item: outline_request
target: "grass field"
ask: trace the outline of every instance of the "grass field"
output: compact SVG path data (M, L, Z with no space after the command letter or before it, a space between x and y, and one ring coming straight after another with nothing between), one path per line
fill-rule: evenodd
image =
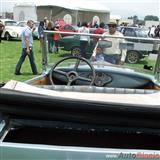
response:
M34 77L34 76L32 73L29 61L29 60L27 57L26 59L22 66L21 71L22 75L18 75L18 76L14 74L16 65L18 61L21 54L21 41L19 40L13 40L11 41L2 41L2 43L0 43L0 82L6 82L12 79L20 81L24 81ZM39 42L38 40L34 40L34 51L35 59L39 74L40 73L42 72L41 66L41 53L39 47ZM52 62L56 61L62 57L65 56L64 51L60 51L60 54L49 54L49 58Z
M2 43L0 43L0 82L6 82L12 79L15 80L21 81L25 81L34 77L34 76L32 73L30 65L28 58L26 58L26 59L22 66L21 71L22 75L18 75L18 76L14 74L16 65L18 61L21 54L21 41L19 40L14 40L10 41L2 41ZM35 59L39 74L40 73L42 72L41 58L41 54L38 40L34 40L34 51ZM61 50L59 54L49 54L49 60L52 62L54 62L63 57L71 55L70 54L70 52L65 52ZM152 61L150 61L150 64L145 60L143 60L138 64L136 64L136 67L140 69L142 69L144 64L152 65L153 66L154 66ZM132 66L133 65L125 64L126 65ZM135 64L134 65L135 67Z

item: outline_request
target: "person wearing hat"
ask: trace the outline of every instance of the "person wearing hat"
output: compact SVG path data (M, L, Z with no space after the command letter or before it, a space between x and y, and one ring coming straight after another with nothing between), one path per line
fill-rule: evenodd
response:
M112 46L109 48L107 48L103 49L103 52L104 60L110 63L115 64L124 64L126 56L126 49L121 50L119 47L119 44L125 41L123 40L125 39L117 38L109 38L104 36L110 35L113 36L124 37L122 33L118 32L116 28L117 28L117 24L115 20L114 22L113 20L108 23L109 31L104 33L103 33L102 37L105 37L102 39L112 41ZM92 55L92 59L96 61L97 60L96 57L97 51L96 46L95 48Z

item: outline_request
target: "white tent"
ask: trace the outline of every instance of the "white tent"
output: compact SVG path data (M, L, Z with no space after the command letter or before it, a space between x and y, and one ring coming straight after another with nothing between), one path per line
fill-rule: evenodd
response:
M57 0L59 1L55 0L49 0L41 1L43 0L39 1L35 0L34 2L36 6L55 6L64 8L73 10L86 11L92 11L104 13L108 13L109 12L109 8L105 6L98 1L90 0L89 1L85 0Z
M38 21L43 20L44 17L48 17L49 20L55 21L58 19L64 19L70 21L70 23L75 24L82 21L91 22L93 23L95 20L99 22L108 22L110 14L109 8L102 4L97 0L87 0L89 1L83 0L34 0L30 0L26 3L19 1L14 8L14 16L15 20L25 20L29 19L38 20Z
M41 1L35 0L34 2L37 7L37 12L38 20L42 20L45 16L49 18L50 20L54 21L58 19L63 19L66 14L71 16L73 25L74 24L77 24L77 22L82 21L92 22L94 17L98 17L100 22L107 22L109 19L110 13L109 9L98 1L94 1L92 0L88 1L84 0L45 0Z

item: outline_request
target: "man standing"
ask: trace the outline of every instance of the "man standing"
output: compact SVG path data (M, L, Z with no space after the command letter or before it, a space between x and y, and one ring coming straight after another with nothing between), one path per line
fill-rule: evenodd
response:
M27 26L22 32L22 53L20 58L16 66L15 73L16 75L20 75L21 74L20 71L22 65L27 55L29 58L30 63L32 70L33 74L35 75L39 72L37 72L37 68L35 63L33 49L33 36L32 38L33 26L34 24L32 20L28 20L27 22Z
M90 37L86 35L81 35L80 38L80 44L81 56L85 58L86 58L86 54L87 46L90 40ZM87 22L83 22L82 25L81 29L80 27L78 31L80 33L84 33L88 34L89 33L89 29L87 27Z
M109 29L109 32L107 32L103 33L102 38L103 36L105 37L104 40L108 40L112 42L112 47L108 48L105 48L103 51L104 60L113 64L124 64L126 56L126 49L121 50L119 46L119 45L121 45L119 44L124 42L124 39L118 38L108 38L104 36L109 35L121 37L123 37L123 34L117 31L116 29L117 25L115 21L110 21L108 25ZM93 60L97 60L96 57L97 51L96 46L93 52L92 57Z
M1 36L5 27L1 21L0 19L0 44L1 42Z

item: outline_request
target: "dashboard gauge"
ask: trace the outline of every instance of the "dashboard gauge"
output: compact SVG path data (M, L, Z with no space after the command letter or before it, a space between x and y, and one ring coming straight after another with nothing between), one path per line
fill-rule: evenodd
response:
M112 77L110 75L103 73L96 73L96 75L94 83L95 85L101 87L108 83L110 83L112 81Z

